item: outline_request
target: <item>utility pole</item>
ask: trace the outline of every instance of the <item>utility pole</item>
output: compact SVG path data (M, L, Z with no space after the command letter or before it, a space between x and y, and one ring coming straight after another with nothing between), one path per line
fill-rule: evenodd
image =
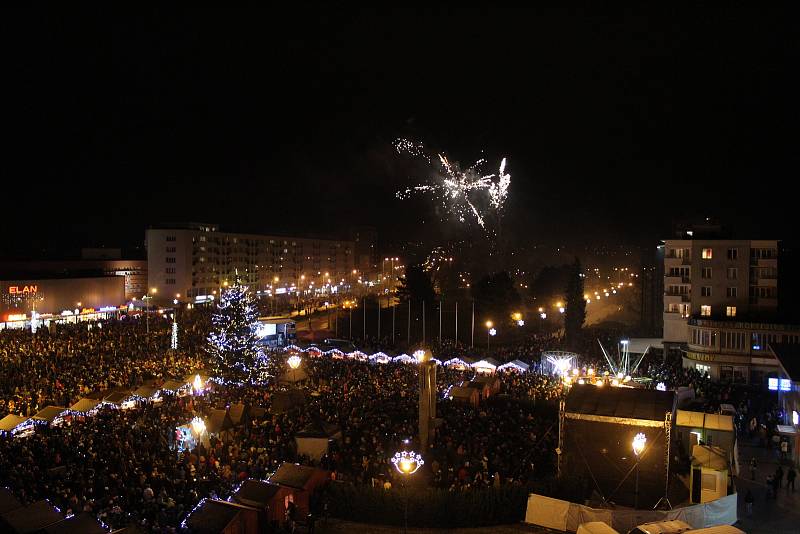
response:
M395 339L395 318L396 306L392 304L392 345L394 345Z
M379 295L378 297L377 316L377 339L380 340L381 332L381 299Z
M424 346L426 339L426 320L425 305L425 301L423 301L422 304L422 342Z
M441 346L442 334L442 307L443 303L440 299L439 312L439 337L438 341Z
M411 320L411 301L409 298L408 305L408 312L407 317L408 321L407 340L407 345L410 346L410 342Z

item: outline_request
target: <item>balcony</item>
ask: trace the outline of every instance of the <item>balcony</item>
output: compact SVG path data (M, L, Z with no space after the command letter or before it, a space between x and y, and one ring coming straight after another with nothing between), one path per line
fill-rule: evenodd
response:
M691 283L691 277L687 276L677 276L667 274L669 275L665 275L664 284L666 286L670 285L689 284Z
M672 292L664 292L664 299L665 303L669 304L674 303L690 303L691 299L689 294L684 294Z

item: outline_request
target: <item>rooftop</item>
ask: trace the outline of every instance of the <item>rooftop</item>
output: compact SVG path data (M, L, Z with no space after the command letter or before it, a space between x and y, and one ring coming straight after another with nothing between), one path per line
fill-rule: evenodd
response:
M636 388L616 387L606 387L600 388L593 385L573 385L566 398L565 405L565 411L569 413L621 418L657 421L664 421L666 412L673 412L675 397L674 392Z

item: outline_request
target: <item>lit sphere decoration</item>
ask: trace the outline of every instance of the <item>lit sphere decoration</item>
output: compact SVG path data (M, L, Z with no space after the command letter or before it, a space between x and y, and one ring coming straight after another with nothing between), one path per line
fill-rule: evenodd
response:
M398 472L405 475L413 474L424 464L424 460L420 454L413 451L404 451L398 452L391 459L391 460Z

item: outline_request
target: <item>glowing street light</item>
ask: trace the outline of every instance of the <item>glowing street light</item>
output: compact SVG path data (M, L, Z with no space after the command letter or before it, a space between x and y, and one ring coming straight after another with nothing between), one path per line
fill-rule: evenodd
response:
M634 438L632 444L634 454L638 457L640 457L646 445L647 438L644 433L638 433Z
M405 478L410 475L414 474L424 463L421 454L410 451L402 451L397 453L390 459L397 471L402 475L404 475L402 484L404 496L404 531L407 532L407 512L408 504L407 493L405 490Z
M196 416L192 419L191 424L192 428L197 435L201 436L206 429L205 422L201 418Z
M417 349L413 354L414 358L416 359L418 363L423 363L429 360L430 360L430 354L428 351L421 349Z
M292 370L292 376L294 385L296 386L296 369L300 366L301 362L301 358L297 355L293 355L287 359L287 363Z
M398 472L404 475L410 475L415 473L424 464L424 460L420 454L413 451L400 451L402 452L397 452L391 460Z
M493 323L492 321L488 321L486 322L487 332L487 351L489 350L490 346L490 339L491 337L496 335L497 334L497 330L493 327Z
M634 508L638 508L639 486L639 464L641 456L645 448L647 439L644 433L637 433L634 438L632 444L633 451L637 458L636 465L635 494Z
M203 390L204 386L203 382L199 374L196 374L193 381L192 385L193 391L194 389L195 394L198 394Z

